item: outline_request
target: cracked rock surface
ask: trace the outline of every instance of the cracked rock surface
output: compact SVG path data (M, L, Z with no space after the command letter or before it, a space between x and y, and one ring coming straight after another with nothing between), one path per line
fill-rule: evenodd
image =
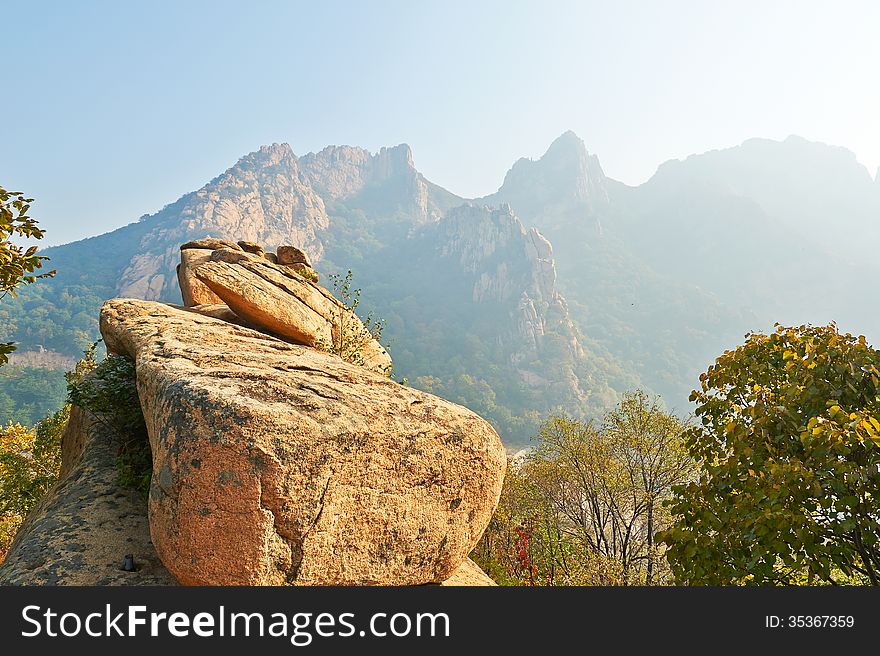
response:
M342 585L367 584L411 585L446 581L463 564L489 522L500 494L506 459L500 439L489 424L468 409L399 384L340 358L217 319L153 302L117 299L106 302L101 312L101 331L109 350L135 359L138 391L153 452L153 476L149 502L149 527L159 558L180 583L205 585L264 584Z

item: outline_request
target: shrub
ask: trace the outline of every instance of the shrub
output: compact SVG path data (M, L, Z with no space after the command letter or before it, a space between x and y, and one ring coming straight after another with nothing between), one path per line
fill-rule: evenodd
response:
M366 344L373 340L381 344L386 320L375 318L371 311L362 321L355 315L360 303L361 289L352 289L353 273L349 270L344 276L332 273L329 277L333 284L334 293L341 304L335 323L332 344L319 343L318 347L325 351L340 356L343 360L363 367L365 361L363 350ZM385 373L390 377L392 373L390 369Z
M110 355L94 368L94 374L68 384L70 402L91 412L99 423L112 432L119 439L120 451L117 463L120 484L138 490L146 499L151 481L152 460L146 427L137 392L134 362L125 356Z

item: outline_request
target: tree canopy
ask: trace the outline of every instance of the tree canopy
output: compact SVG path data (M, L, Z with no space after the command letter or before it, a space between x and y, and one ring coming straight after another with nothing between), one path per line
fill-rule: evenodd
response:
M10 294L14 296L18 287L23 284L29 284L40 278L53 276L55 272L37 273L46 257L37 255L37 246L24 247L13 242L14 237L26 239L43 239L44 231L37 226L37 222L28 215L33 199L27 198L20 192L11 192L0 186L0 300ZM12 342L0 343L0 365L7 362L9 353L16 348Z
M834 324L826 326L777 327L772 334L750 333L742 346L722 354L701 378L701 389L691 393L700 422L686 434L689 453L702 464L699 479L676 488L676 496L668 506L677 519L672 527L659 536L668 546L667 558L678 581L689 584L812 584L879 583L880 572L880 353L863 338L840 332Z
M657 400L640 391L626 394L616 408L595 424L559 415L550 417L539 429L536 448L525 457L510 464L498 510L473 556L497 582L508 584L551 585L617 585L670 583L671 577L662 554L664 547L655 543L654 532L669 525L670 517L661 502L670 496L672 486L690 479L695 464L683 447L682 436L685 426L677 417L664 411Z

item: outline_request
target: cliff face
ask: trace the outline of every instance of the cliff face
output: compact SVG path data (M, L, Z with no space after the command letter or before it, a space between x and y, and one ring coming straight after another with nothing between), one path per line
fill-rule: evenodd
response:
M437 248L441 257L454 259L460 271L473 277L472 300L475 304L494 302L507 304L511 311L512 326L517 327L514 336L520 343L509 340L515 351L527 350L537 353L541 349L545 332L549 329L560 330L567 336L573 357L581 354L575 330L568 316L567 304L556 288L556 271L551 245L536 228L526 229L508 205L504 204L499 209L467 205L452 209L436 227ZM516 362L522 357L512 356Z
M518 378L529 388L576 405L586 398L585 382L576 376L577 362L586 356L579 340L578 332L569 315L567 302L557 289L552 245L535 227L527 229L506 203L496 208L468 204L450 210L437 225L427 229L442 266L459 272L470 287L470 299L477 315L484 312L507 319L498 323L495 339Z
M323 245L319 235L329 224L323 200L311 187L307 179L301 174L297 159L288 144L272 144L242 158L231 168L196 192L187 195L158 213L142 220L150 226L139 242L128 266L120 273L118 289L120 295L152 300L161 298L176 301L177 287L174 272L178 259L177 249L180 243L207 236L232 237L262 243L272 248L284 243L292 243L301 248L316 262L323 254Z

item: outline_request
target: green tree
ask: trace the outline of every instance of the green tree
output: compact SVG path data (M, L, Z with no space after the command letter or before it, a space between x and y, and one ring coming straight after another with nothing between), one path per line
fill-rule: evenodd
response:
M722 354L701 378L701 389L691 394L700 423L687 433L687 448L702 465L699 480L679 487L669 508L676 517L674 525L658 537L668 546L667 556L677 580L689 584L824 584L880 582L880 373L880 352L868 345L865 338L840 333L834 324L826 326L777 327L773 334L750 333L742 346Z
M30 246L26 249L12 241L14 237L40 239L44 237L44 231L37 226L37 222L28 215L33 199L27 198L20 192L11 192L0 186L0 300L8 295L15 295L17 286L29 284L40 278L53 276L55 271L36 274L37 270L41 268L46 257L37 255L37 246ZM8 361L8 354L15 350L14 342L0 343L0 366Z
M0 426L0 563L4 558L18 529L27 514L42 498L58 479L61 465L61 438L70 416L70 404L66 403L60 410L40 421L33 429L16 423ZM84 356L65 377L69 385L77 385L95 366L96 343L85 351Z
M539 585L599 585L662 584L672 581L663 556L664 547L655 543L654 532L669 526L670 515L661 503L672 495L672 487L691 479L696 465L685 449L683 439L685 426L677 417L664 411L658 400L638 391L624 395L617 407L596 425L560 415L551 417L540 427L536 449L510 464L499 508L472 557L499 583Z

